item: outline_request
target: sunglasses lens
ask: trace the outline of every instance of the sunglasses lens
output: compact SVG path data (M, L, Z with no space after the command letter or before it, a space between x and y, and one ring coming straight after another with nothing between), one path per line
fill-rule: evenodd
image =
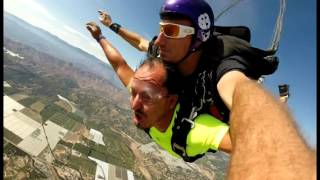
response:
M163 32L166 36L171 37L177 37L179 34L179 26L170 24L166 24L164 25L160 25L160 29L162 33Z

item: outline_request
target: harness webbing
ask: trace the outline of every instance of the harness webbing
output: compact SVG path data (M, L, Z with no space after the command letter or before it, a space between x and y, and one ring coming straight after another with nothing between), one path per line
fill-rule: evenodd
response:
M266 59L273 62L274 63L278 63L279 61L277 56L275 56L275 54L277 51L279 46L280 38L281 35L284 15L286 4L286 0L280 0L280 4L279 13L278 15L276 24L273 35L273 40L272 38L271 44L267 51L268 51L273 55L266 57ZM265 77L263 76L262 75L259 79L258 83L262 83L264 81Z
M187 136L190 131L194 126L193 118L192 120L190 116L189 118L181 117L177 117L175 123L172 129L172 135L171 142L172 150L179 155L187 162L192 162L199 158L203 156L205 154L199 154L195 156L189 157L186 151L187 143ZM190 111L187 109L189 108L181 108L180 110L184 111L180 113L180 115L184 114L184 115L189 113ZM180 120L179 122L180 118L182 118L181 122Z

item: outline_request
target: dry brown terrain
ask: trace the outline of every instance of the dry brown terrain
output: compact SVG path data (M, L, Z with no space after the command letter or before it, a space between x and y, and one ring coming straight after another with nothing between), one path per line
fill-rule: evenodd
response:
M44 109L45 105L39 101L38 101L34 103L30 106L30 108L39 113Z

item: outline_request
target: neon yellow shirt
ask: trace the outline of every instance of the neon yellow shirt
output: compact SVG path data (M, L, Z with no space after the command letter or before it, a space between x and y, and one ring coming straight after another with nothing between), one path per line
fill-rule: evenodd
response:
M210 149L214 150L218 150L219 145L222 140L224 136L229 130L229 126L221 121L208 114L201 114L196 117L194 121L195 125L189 132L187 136L187 142L186 151L188 156L194 156L198 154L202 154L206 152ZM149 133L153 140L172 155L175 157L182 158L173 151L171 146L172 128L174 124L174 120L176 117L176 115L180 108L180 104L177 104L173 117L169 126L165 132L161 132L154 127L150 128Z

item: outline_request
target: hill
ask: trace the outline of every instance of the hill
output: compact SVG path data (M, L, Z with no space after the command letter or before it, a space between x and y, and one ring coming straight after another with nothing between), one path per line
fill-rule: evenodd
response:
M56 58L61 60L72 64L83 70L97 75L101 77L107 78L113 85L119 88L124 88L116 75L109 65L96 58L96 57L78 48L73 46L53 35L48 32L34 26L4 11L4 37L9 38L13 41L30 46L38 51L46 53ZM5 45L11 50L16 51L17 49L7 44L7 40L5 38L4 41Z

